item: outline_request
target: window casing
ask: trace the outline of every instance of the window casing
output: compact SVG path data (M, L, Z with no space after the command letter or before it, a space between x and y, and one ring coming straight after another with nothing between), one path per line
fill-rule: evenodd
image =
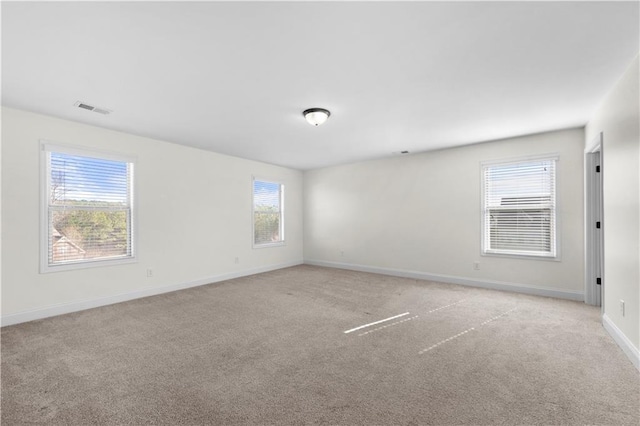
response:
M483 254L494 255L528 256L550 258L557 258L556 165L557 157L546 157L503 163L482 164L483 186L483 242L482 246Z
M283 245L284 243L284 185L280 183L261 180L253 178L252 192L253 196L252 208L253 234L253 247L256 248Z
M117 155L41 142L42 178L41 272L50 272L135 261L134 219L135 215L133 192L134 163L132 159Z

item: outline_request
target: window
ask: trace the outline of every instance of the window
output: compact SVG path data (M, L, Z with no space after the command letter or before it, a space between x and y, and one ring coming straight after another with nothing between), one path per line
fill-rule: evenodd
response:
M44 169L43 178L43 228L42 271L46 272L98 265L107 262L134 260L133 221L133 162L116 156L42 143Z
M253 219L254 247L284 244L283 207L283 199L284 187L282 184L258 180L254 178L253 183Z
M556 257L556 158L525 160L518 162L483 165L483 183L484 187L483 214L483 253L547 257Z

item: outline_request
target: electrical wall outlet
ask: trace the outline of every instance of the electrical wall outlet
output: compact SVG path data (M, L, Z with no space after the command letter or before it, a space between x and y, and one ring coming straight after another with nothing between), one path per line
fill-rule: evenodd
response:
M476 270L480 270L480 262L478 261L474 261L473 264L473 269Z
M235 261L234 259L235 264L239 264L239 257L235 257Z
M152 268L147 268L146 273L148 278L152 278L154 276L154 272Z

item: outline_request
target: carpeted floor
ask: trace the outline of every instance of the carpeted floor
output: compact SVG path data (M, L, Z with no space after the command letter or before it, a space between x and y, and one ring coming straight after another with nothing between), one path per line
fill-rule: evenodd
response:
M640 379L637 371L602 327L599 309L575 302L311 266L301 266L9 327L2 328L2 425L41 424L78 425L105 424L276 424L407 425L430 424L581 424L638 425L640 420ZM347 333L345 331L395 316L399 317Z

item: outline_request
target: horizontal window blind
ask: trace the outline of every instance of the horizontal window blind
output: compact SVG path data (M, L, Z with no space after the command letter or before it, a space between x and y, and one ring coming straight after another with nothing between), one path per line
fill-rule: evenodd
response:
M132 221L132 182L133 164L125 161L120 161L47 150L47 225L47 250L49 266L133 257Z
M278 183L254 180L253 185L254 245L261 245L277 243L284 241L283 228L283 211L282 207L283 193L283 185Z
M484 166L484 252L488 253L556 257L556 159L551 159L539 160Z

